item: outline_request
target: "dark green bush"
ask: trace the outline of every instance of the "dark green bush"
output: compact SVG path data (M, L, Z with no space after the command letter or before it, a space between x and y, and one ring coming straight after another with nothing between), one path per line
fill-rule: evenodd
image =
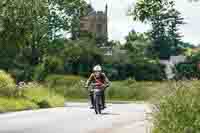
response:
M179 80L180 79L185 79L183 78L189 79L196 78L198 77L198 73L199 73L197 69L197 65L192 63L181 63L177 65L176 66L176 74Z
M64 60L63 62L62 58L59 58L55 56L49 56L45 58L44 62L45 64L44 65L46 66L44 66L47 72L52 73L64 73Z
M186 63L181 63L177 65L176 64L175 70L177 78L178 79L184 79L182 78L191 79L196 78L200 79L200 67L199 69L198 65L200 62L200 53L197 53L189 57L188 58L188 59Z
M160 64L155 62L155 63L148 62L144 62L144 63L135 64L134 75L136 80L140 81L143 80L148 80L152 81L157 80L155 81L160 81L164 79L165 79L165 77L164 66Z
M41 101L40 101L36 104L40 107L38 108L50 108L51 106L47 100L43 100Z
M32 81L33 80L34 72L34 67L30 66L28 66L22 69L13 69L8 72L12 74L12 75L15 79L17 83L21 81L26 81L24 82Z
M34 70L34 73L33 80L39 81L43 81L46 77L48 74L48 69L46 69L44 64L39 64L41 65L36 66Z

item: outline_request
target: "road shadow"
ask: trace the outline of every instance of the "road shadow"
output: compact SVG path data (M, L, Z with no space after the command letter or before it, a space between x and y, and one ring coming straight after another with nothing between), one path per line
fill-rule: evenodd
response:
M121 114L113 113L106 112L101 114L102 115L112 115L117 116L115 115L119 115Z
M89 110L89 107L88 106L78 105L66 105L63 107L68 108L86 108L84 109L88 108Z

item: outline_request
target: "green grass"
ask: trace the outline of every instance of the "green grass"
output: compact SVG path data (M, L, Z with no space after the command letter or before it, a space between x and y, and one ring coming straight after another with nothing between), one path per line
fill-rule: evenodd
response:
M35 84L29 84L31 85L24 86L22 93L23 96L13 97L1 97L0 100L0 113L17 111L28 110L43 108L44 108L63 107L65 101L64 96L60 95L41 85Z
M165 82L137 82L133 80L128 80L124 81L118 81L112 82L112 84L106 91L106 96L108 100L127 101L148 101L154 99L159 95L165 94L168 90L168 87L169 83ZM65 96L66 99L72 100L87 99L88 97L88 92L84 87L84 82L87 81L83 78L76 76L55 75L51 75L47 77L46 82L45 84L50 88L56 92Z
M199 133L200 131L200 82L198 81L189 81L187 82L180 82L175 85L172 87L170 95L166 95L160 98L158 104L156 104L157 110L154 114L154 128L153 133Z
M21 98L15 98L1 97L0 100L0 113L9 112L18 111L27 110L38 109L39 107L35 103L25 99Z
M59 107L60 107L64 106L64 102L65 102L64 96L52 89L47 86L42 85L37 83L30 83L19 88L17 88L15 84L14 79L12 79L11 75L5 72L0 70L0 112L8 112L25 110L42 108Z

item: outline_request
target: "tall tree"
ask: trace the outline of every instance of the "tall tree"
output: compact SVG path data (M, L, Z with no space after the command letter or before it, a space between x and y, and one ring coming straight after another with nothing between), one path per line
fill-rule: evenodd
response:
M21 49L26 48L30 49L29 54L31 55L29 59L30 63L33 64L37 63L39 59L38 50L39 45L44 38L46 37L47 28L47 11L46 9L47 5L47 1L45 0L11 0L13 1L8 0L4 0L0 2L0 18L3 26L3 30L1 30L0 34L1 36L0 41L0 45L2 52L1 51L1 56L2 60L1 61L7 57L9 57L7 59L13 62L16 56L20 53L21 53ZM14 64L10 62L9 64Z
M151 42L148 37L145 33L138 33L133 30L128 34L128 36L126 38L126 42L124 46L124 49L128 50L128 52L131 57L136 59L136 58L140 59L144 58L143 59L147 57L148 53L147 52L148 49L151 44Z
M180 33L178 31L178 26L182 24L183 24L183 19L180 15L180 11L179 13L174 7L175 6L174 1L170 0L138 0L134 9L131 13L133 15L134 19L134 20L138 20L145 23L149 23L152 27L152 30L150 31L150 35L152 39L153 43L153 49L156 54L161 58L169 58L170 55L175 54L179 54L175 52L178 50L178 45L181 39Z
M89 5L83 0L48 0L49 6L49 35L52 41L54 39L57 37L54 35L60 31L66 31L71 34L71 38L74 40L78 38L80 33L80 18L85 15L92 10L92 7Z

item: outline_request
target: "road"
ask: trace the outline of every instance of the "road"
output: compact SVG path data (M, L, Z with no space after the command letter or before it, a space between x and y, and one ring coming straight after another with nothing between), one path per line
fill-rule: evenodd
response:
M60 108L48 109L33 111L24 111L15 113L1 114L0 117L0 133L134 133L150 133L150 125L147 118L149 112L150 114L150 107L146 104L109 104L107 109L103 111L103 115L95 115L94 111L89 109L87 103L67 103L65 108Z

